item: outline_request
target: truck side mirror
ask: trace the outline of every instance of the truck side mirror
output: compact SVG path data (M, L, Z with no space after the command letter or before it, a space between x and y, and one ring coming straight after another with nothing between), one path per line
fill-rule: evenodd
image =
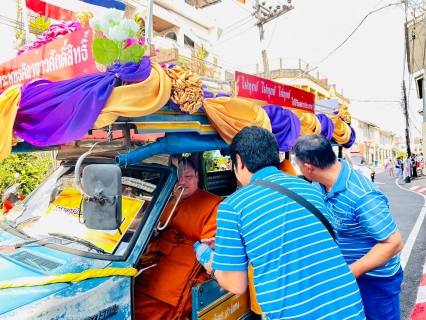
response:
M83 189L88 197L83 197L84 209L83 208L85 223L86 227L90 229L103 230L116 230L120 228L122 217L122 198L121 171L118 166L111 164L93 164L85 167L83 171Z

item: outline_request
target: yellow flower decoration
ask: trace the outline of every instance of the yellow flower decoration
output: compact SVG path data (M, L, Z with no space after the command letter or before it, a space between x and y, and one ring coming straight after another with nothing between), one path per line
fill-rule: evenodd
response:
M191 114L195 112L202 106L203 100L203 92L201 88L202 83L198 75L195 74L188 70L183 66L175 66L174 68L170 69L165 68L164 70L168 76L171 80L172 84L171 100L178 105L181 111L185 112L189 112Z
M93 18L93 15L91 11L87 8L83 8L77 12L76 15L76 19L79 21L83 28L89 25L89 20Z
M343 105L339 106L339 114L338 112L339 117L343 119L346 123L351 123L351 114L349 113L349 109L347 105Z

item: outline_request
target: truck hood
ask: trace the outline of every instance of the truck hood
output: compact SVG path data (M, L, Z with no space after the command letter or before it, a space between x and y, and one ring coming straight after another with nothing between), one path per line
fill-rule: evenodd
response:
M104 268L111 262L109 261L93 259L69 254L45 247L37 245L29 245L7 254L0 253L0 281L10 280L11 281L28 277L40 277L48 275L70 273L77 273L87 269ZM0 315L52 294L72 285L68 283L57 283L41 286L28 286L16 288L0 289ZM0 247L13 245L24 241L20 238L12 235L6 231L0 230Z

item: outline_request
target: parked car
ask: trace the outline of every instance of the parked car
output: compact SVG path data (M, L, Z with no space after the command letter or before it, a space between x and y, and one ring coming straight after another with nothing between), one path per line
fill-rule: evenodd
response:
M343 159L349 162L354 170L356 170L360 172L366 177L369 179L371 178L371 174L372 168L371 164L369 164L363 155L358 153L346 153L343 155Z

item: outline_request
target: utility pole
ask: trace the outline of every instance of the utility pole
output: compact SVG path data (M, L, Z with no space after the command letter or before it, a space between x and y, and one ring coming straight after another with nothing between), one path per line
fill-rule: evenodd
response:
M146 40L148 45L151 45L152 43L153 23L153 0L148 0L147 9L146 21L145 30Z
M423 77L422 94L423 112L422 133L422 149L423 157L422 161L423 167L423 172L422 172L425 176L426 172L425 160L426 146L426 87L425 89L426 83L426 68L425 61L423 58ZM426 0L424 0L424 4L423 23L423 33L426 38Z
M260 3L260 0L256 0L256 4L253 6L254 12L251 14L256 17L257 20L255 24L259 29L259 33L262 50L262 55L264 68L265 78L270 79L269 64L266 45L264 39L264 30L263 25L271 21L294 8L291 4L291 0L288 1L289 5L276 5L275 9L272 5L268 6L265 1Z
M408 109L406 93L405 80L403 80L402 87L403 103L404 107L404 111L406 123L406 127L405 131L407 150L407 157L410 157L411 153L410 143L409 128L409 122Z

